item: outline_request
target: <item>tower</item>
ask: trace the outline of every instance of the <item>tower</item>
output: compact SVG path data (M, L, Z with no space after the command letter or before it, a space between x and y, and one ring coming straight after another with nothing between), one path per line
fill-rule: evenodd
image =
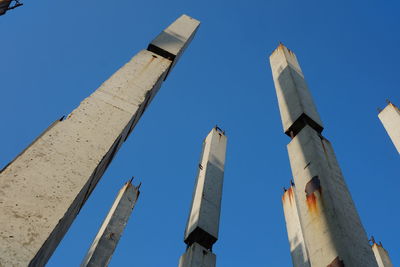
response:
M57 120L0 172L0 223L2 230L0 238L0 266L43 266L52 254L123 143L132 131L172 68L192 39L200 22L183 14L158 36L151 43L147 49L141 51L115 73L63 120Z
M399 108L390 102L388 102L388 104L378 115L379 118L395 146L398 152L400 153L400 112Z
M322 135L323 125L315 106L295 54L284 46L280 44L270 57L270 62L280 110L284 132L292 138L287 147L294 181L294 199L299 221L287 219L288 210L284 203L287 225L297 231L288 232L290 242L292 242L293 234L300 231L294 224L300 223L301 234L304 238L306 256L300 259L308 259L308 265L315 267L324 266L377 267L376 263L365 232L335 156L331 143ZM309 266L301 262L296 262L294 266ZM297 255L291 245L292 257ZM294 257L294 261L301 257Z
M217 127L214 127L204 140L200 160L198 174L195 185L191 207L184 236L184 241L187 245L186 251L181 257L179 263L179 267L216 267L216 256L212 251L212 247L218 238L222 192L227 139L224 132Z
M109 262L118 243L123 231L132 212L140 193L139 189L140 185L136 187L129 181L121 188L112 206L100 228L83 261L80 267L87 267L108 266Z

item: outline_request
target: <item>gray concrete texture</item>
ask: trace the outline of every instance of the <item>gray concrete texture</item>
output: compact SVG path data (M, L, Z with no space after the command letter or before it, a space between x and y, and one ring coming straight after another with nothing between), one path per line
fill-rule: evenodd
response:
M223 132L217 128L213 128L204 140L199 166L198 175L195 183L195 187L190 211L184 236L184 240L186 244L190 245L195 242L210 250L213 244L217 241L218 236L222 194L227 138Z
M216 267L216 255L207 249L203 247L197 243L193 243L188 247L186 251L180 258L178 267Z
M121 189L118 194L99 231L89 249L80 267L86 267L108 266L109 262L118 243L123 231L132 212L140 193L139 188L132 185L131 182L127 182Z
M330 142L321 135L322 124L305 82L295 54L280 44L271 56L270 61L276 89L282 121L286 135L290 130L291 141L287 146L295 187L294 194L302 233L311 266L325 266L376 267L377 265L364 230ZM298 264L302 264L301 260Z
M288 145L289 158L295 185L300 221L311 266L327 266L337 260L342 260L345 266L377 266L369 245L367 236L363 227L335 156L330 142L316 132L313 128L306 126L300 132Z
M382 244L373 243L372 245L372 249L374 253L377 263L379 267L393 267L393 265L390 259L388 252L383 248Z
M399 154L400 152L400 111L397 106L391 103L389 103L378 115L379 118L388 134L397 150Z
M296 57L294 53L281 44L280 44L270 57L270 63L278 101L284 132L289 135L290 130L299 131L293 127L298 128L297 123L304 119L309 120L314 128L321 132L323 128L323 124L320 118L313 100Z
M285 220L291 255L293 267L310 267L307 249L306 248L302 231L298 211L295 188L292 186L283 193L282 200Z
M82 101L80 105L62 121L58 122L48 129L0 173L0 266L44 266L93 190L122 144L127 138L159 89L172 64L171 60L147 50L142 50L105 82L91 95ZM180 25L186 21L192 25L194 21L183 16L177 19ZM176 43L176 51L182 52L187 43ZM174 30L179 33L179 27Z

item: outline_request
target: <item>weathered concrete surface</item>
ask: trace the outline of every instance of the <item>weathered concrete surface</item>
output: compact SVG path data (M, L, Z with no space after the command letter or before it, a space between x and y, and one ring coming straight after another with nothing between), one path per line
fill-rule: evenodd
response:
M150 51L143 50L105 82L100 88L87 98L64 120L59 122L49 129L0 173L0 266L43 266L51 255L66 232L88 197L95 187L123 142L124 142L159 89L169 70L172 61Z
M148 46L148 50L156 53L164 57L174 61L170 68L171 70L176 62L180 57L187 46L193 38L200 24L200 22L186 15L183 15L179 18L172 24L158 35Z
M295 55L282 44L277 49L270 57L270 61L274 78L281 116L285 131L292 139L287 147L295 185L294 192L301 229L309 259L310 265L315 266L377 267L372 250L369 245L367 236L363 227L335 156L330 142L321 135L322 123L309 93Z
M288 236L293 267L310 267L307 250L305 244L298 212L295 188L296 187L292 186L284 192L282 199L283 206L287 232Z
M179 267L216 267L216 255L209 250L203 247L197 243L193 243L188 247L186 251L181 257L179 261Z
M389 103L378 115L378 116L391 139L395 146L398 152L400 153L400 111L397 106L391 103Z
M311 266L326 266L330 264L337 258L343 261L346 266L376 266L369 244L368 239L359 217L329 141L320 135L310 126L305 126L288 145L290 163L294 179L300 220L306 246L309 256Z
M186 244L190 245L195 242L201 245L207 249L211 249L213 244L217 241L218 237L222 192L225 160L227 139L223 132L216 128L213 128L204 141L199 167L198 176L196 180L192 203L190 212L184 236L184 240Z
M379 267L393 267L393 265L390 259L388 252L383 248L382 244L378 244L374 242L372 245L372 249L374 253L377 263Z
M81 267L87 267L108 266L109 262L118 243L123 231L132 212L140 193L139 188L132 185L130 181L122 187L117 196L99 231L81 265Z
M323 124L320 118L313 100L296 57L294 53L281 44L270 56L270 63L278 101L284 131L288 136L292 130L295 135L304 125L304 123L308 123L320 133L323 129Z

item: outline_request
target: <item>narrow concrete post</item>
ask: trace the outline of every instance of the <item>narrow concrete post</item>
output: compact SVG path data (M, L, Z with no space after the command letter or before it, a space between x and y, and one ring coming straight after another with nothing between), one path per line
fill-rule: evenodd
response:
M179 263L179 267L215 267L216 263L216 256L212 252L212 246L217 241L218 237L223 181L227 139L224 132L217 127L213 128L204 141L199 166L198 174L195 185L191 207L184 236L184 241L187 245L187 250L181 257Z
M390 102L389 102L387 106L378 114L378 116L380 120L388 134L397 150L400 154L400 112L399 108Z
M271 66L282 120L284 131L292 139L287 147L295 186L294 199L297 208L300 226L309 260L310 266L352 266L377 267L368 239L344 179L330 142L322 136L323 126L297 60L295 54L284 46L280 44L270 57ZM302 267L304 263L301 257L293 257L294 264ZM287 222L293 228L290 218ZM292 256L298 255L292 249ZM288 233L290 238L293 233Z
M70 226L122 144L128 137L160 87L166 76L193 37L199 25L199 21L183 15L160 35L165 36L172 36L167 43L158 42L153 45L153 49L141 51L106 81L63 120L56 123L50 127L13 161L0 171L0 266L44 266ZM169 51L173 58L165 58L163 54L156 51L156 47L161 51Z
M393 265L391 261L388 253L383 247L381 243L379 244L378 244L374 242L372 244L372 249L374 253L377 263L379 267L393 267Z
M132 185L131 182L127 182L120 190L113 204L91 246L80 267L87 267L108 266L109 262L118 243L123 231L132 212L140 193L139 188Z
M289 241L293 267L311 267L309 262L308 253L305 244L300 222L298 211L297 203L295 194L296 194L294 186L292 186L283 193L282 200L283 206L287 232Z
M188 246L186 251L181 257L179 261L179 267L216 267L216 255L211 251L207 249L195 242L191 244L193 245Z

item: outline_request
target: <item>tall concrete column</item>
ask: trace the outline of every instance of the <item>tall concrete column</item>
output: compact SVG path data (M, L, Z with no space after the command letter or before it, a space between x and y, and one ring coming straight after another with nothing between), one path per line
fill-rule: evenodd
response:
M323 125L315 106L295 54L284 46L280 44L270 57L271 65L284 131L292 139L287 147L295 186L295 198L301 230L311 266L316 267L324 266L377 267L373 253L369 245L368 239L346 184L330 143L326 138L322 136ZM301 266L301 262L297 263Z
M140 193L139 188L132 185L130 181L123 186L119 192L113 204L92 244L81 265L81 267L89 267L108 266L109 262L118 243L123 231L132 212Z
M390 102L388 104L378 115L379 118L388 134L396 148L399 153L400 153L400 112L399 108Z
M198 174L195 185L191 207L184 236L184 241L187 245L186 251L181 257L179 263L179 267L216 267L216 256L212 251L213 244L218 240L218 236L221 205L223 181L227 139L224 132L217 127L213 128L204 141L199 166Z
M70 226L122 144L130 134L172 68L194 36L199 25L199 21L183 15L173 23L151 42L147 50L142 50L98 88L92 95L82 101L80 105L63 120L53 124L13 161L0 171L0 266L43 266L49 258Z
M375 240L373 240L372 247L373 252L375 256L377 263L379 267L393 267L393 265L391 261L388 253L386 250L382 245L382 243L376 243Z

